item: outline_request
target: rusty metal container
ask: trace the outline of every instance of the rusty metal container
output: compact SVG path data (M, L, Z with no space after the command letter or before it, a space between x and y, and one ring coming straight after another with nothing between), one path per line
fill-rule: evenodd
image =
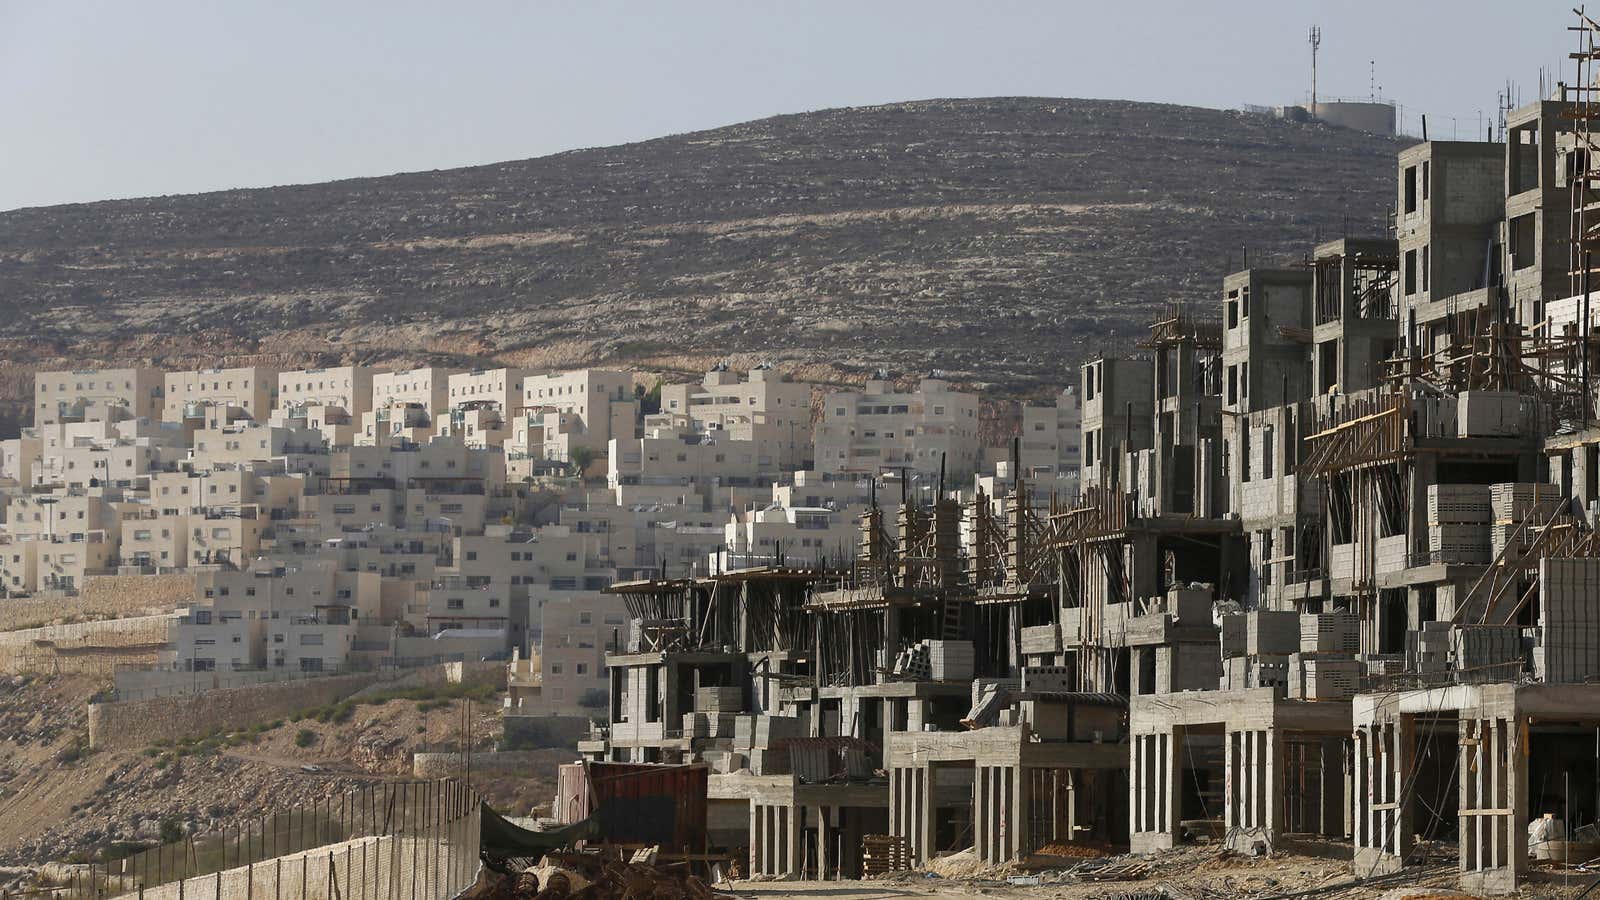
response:
M676 765L589 762L560 765L554 815L562 824L572 824L597 813L606 843L658 845L666 852L700 852L706 845L708 767L702 764Z

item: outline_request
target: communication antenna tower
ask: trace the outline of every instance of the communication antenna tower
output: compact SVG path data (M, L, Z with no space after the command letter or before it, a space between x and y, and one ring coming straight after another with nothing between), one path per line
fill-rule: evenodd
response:
M1320 25L1311 25L1308 38L1311 49L1312 71L1311 105L1310 111L1314 118L1317 114L1317 56L1321 41Z

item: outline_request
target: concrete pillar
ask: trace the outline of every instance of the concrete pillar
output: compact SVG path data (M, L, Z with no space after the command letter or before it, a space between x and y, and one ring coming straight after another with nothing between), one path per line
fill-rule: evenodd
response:
M1512 894L1527 870L1527 771L1522 744L1524 739L1515 718L1494 717L1461 721L1458 726L1460 745L1458 780L1461 887L1479 894Z
M1405 792L1415 751L1410 716L1394 721L1379 721L1356 728L1355 814L1355 850L1353 870L1358 875L1387 874L1399 871L1410 852L1412 837L1411 815Z
M746 871L748 875L755 875L761 873L761 866L763 862L762 851L762 842L764 838L764 827L761 805L752 800L750 804L750 820L748 848L749 857Z
M787 856L787 865L786 874L793 878L804 878L804 859L802 850L803 824L803 807L793 801L782 811L786 820Z
M764 874L771 876L779 875L783 870L783 863L782 856L783 846L781 830L782 822L778 814L778 808L771 805L765 806L767 819L767 864Z
M1014 824L1013 841L1007 859L1019 858L1030 850L1031 832L1030 812L1031 796L1027 777L1028 771L1019 765L1007 768L1008 776L1012 781L1011 800L1011 820Z
M831 833L829 826L829 808L825 806L817 806L812 808L817 818L817 880L828 880L830 876L829 846Z
M1130 792L1130 841L1132 852L1147 852L1172 848L1175 844L1181 807L1180 803L1181 767L1179 763L1182 737L1180 728L1173 731L1136 735L1132 742L1134 756Z
M991 826L990 805L988 785L988 767L980 764L975 766L973 784L973 812L974 846L979 859L988 860Z

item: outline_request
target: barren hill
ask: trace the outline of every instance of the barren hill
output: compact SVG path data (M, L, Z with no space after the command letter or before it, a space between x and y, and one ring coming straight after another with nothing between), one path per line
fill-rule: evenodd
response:
M940 367L956 378L1017 392L1068 382L1072 366L1093 349L1125 341L1165 300L1209 300L1230 265L1297 260L1315 238L1380 230L1392 200L1394 139L1234 112L1142 103L1028 98L929 101L791 115L622 146L484 166L316 184L0 212L0 400L18 400L32 366L127 360L159 364L504 361L541 366L604 362L646 370L694 370L723 355L786 362L819 379L847 379L879 366L910 373Z

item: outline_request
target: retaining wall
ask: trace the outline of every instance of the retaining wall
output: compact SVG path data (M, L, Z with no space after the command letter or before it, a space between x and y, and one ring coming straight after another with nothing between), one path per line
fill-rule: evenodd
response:
M406 670L392 670L270 683L181 695L88 704L89 741L91 749L138 749L162 740L181 740L214 732L236 730L342 700L362 693L455 683L493 684L496 677L504 679L504 663L449 663Z
M191 574L161 574L157 575L104 575L88 577L76 595L52 591L42 591L30 597L11 598L0 601L0 632L30 627L69 616L129 617L171 611L194 600L195 576Z
M48 626L0 633L0 673L15 674L34 672L110 674L118 664L154 662L161 647L167 643L171 613ZM1 606L16 601L0 601Z
M502 751L471 754L471 770L474 775L482 774L509 775L525 774L549 764L548 755L540 751ZM419 778L434 779L460 776L466 769L465 755L457 752L419 752L412 755L413 774Z

